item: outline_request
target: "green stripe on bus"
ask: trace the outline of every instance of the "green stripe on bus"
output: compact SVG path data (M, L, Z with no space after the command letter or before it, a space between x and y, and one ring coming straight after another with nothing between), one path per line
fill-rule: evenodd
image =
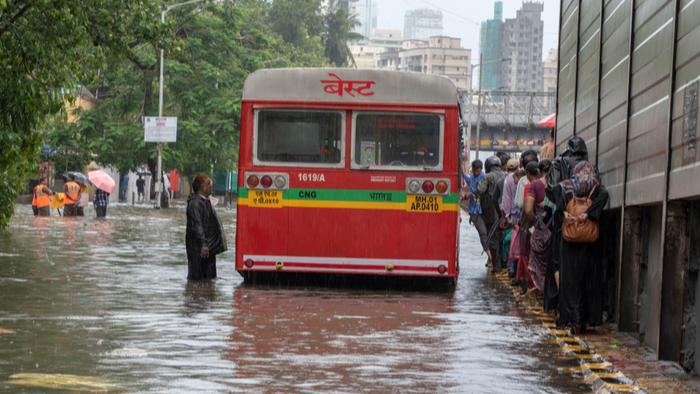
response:
M309 200L332 201L380 202L407 203L407 195L405 191L369 190L348 190L326 189L306 189L292 188L282 193L285 200ZM443 203L448 204L458 204L458 193L452 193L448 196L443 196ZM238 187L238 198L248 198L250 191L243 187Z

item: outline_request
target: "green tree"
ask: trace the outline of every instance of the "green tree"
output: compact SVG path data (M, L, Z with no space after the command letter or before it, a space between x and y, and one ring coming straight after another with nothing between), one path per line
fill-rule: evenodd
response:
M305 47L308 39L315 37L319 37L323 29L322 23L323 19L321 12L321 5L319 0L274 0L271 5L268 15L268 21L273 31L279 34L286 42L298 47Z
M350 41L357 41L366 38L360 34L353 31L355 27L362 25L356 18L356 15L350 15L343 7L338 4L337 0L331 0L323 20L323 25L325 29L323 36L323 43L325 46L325 55L329 58L330 62L334 64L338 67L346 67L351 63L356 66L354 59L347 43Z
M156 47L166 47L168 27L153 23L159 13L157 3L152 0L80 0L66 1L44 0L0 0L0 93L0 192L0 228L6 227L13 212L13 204L27 179L36 170L42 139L40 133L48 117L64 111L64 96L61 89L71 89L79 82L94 81L105 59L129 58L134 56L135 43L149 43Z
M197 3L176 8L166 14L172 29L173 50L167 52L164 64L164 116L178 117L177 143L164 143L163 168L178 168L184 176L191 177L200 173L213 174L214 169L233 170L237 162L240 122L241 95L245 79L249 73L262 68L308 66L327 66L328 62L322 53L308 52L287 43L278 35L273 33L265 17L265 5L263 0L240 0L235 3L225 2ZM51 134L73 139L80 146L95 154L98 163L111 166L122 171L134 170L148 163L152 164L156 154L155 143L145 143L141 117L158 115L158 53L154 47L145 43L134 47L134 57L130 59L117 58L109 60L103 68L99 84L100 98L94 110L82 112L78 125L61 125Z

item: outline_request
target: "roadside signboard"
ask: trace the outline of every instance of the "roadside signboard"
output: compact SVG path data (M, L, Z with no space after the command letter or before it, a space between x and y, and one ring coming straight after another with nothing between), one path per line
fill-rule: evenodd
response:
M145 142L176 142L177 130L177 117L151 117L147 116L142 118L145 132L145 136L144 138Z

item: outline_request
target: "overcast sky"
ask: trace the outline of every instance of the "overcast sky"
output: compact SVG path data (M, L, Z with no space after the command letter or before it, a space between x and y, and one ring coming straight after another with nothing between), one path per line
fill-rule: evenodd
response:
M409 10L423 8L428 8L442 11L443 17L443 35L461 38L461 43L464 48L472 50L473 59L477 59L480 26L481 22L493 18L494 0L372 0L378 3L378 29L387 28L403 30L405 13ZM544 22L543 59L545 60L548 50L557 48L557 40L559 1L550 0L546 1L542 0L544 7L542 18ZM521 8L523 0L503 0L503 19L515 18L517 10Z

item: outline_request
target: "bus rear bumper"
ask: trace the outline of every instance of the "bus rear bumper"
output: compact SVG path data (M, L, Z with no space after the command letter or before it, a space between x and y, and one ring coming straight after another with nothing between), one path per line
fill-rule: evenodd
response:
M365 258L336 258L314 257L245 255L243 255L243 264L236 266L239 273L248 272L284 272L307 273L378 275L399 276L413 276L444 277L455 276L454 269L450 270L450 263L446 260L369 259Z
M408 291L454 291L458 277L445 275L440 276L387 274L379 274L369 273L365 274L351 273L303 272L286 271L238 270L239 274L243 277L246 284L260 285L295 286L312 286L336 288L350 288L366 290L382 290L386 289Z

